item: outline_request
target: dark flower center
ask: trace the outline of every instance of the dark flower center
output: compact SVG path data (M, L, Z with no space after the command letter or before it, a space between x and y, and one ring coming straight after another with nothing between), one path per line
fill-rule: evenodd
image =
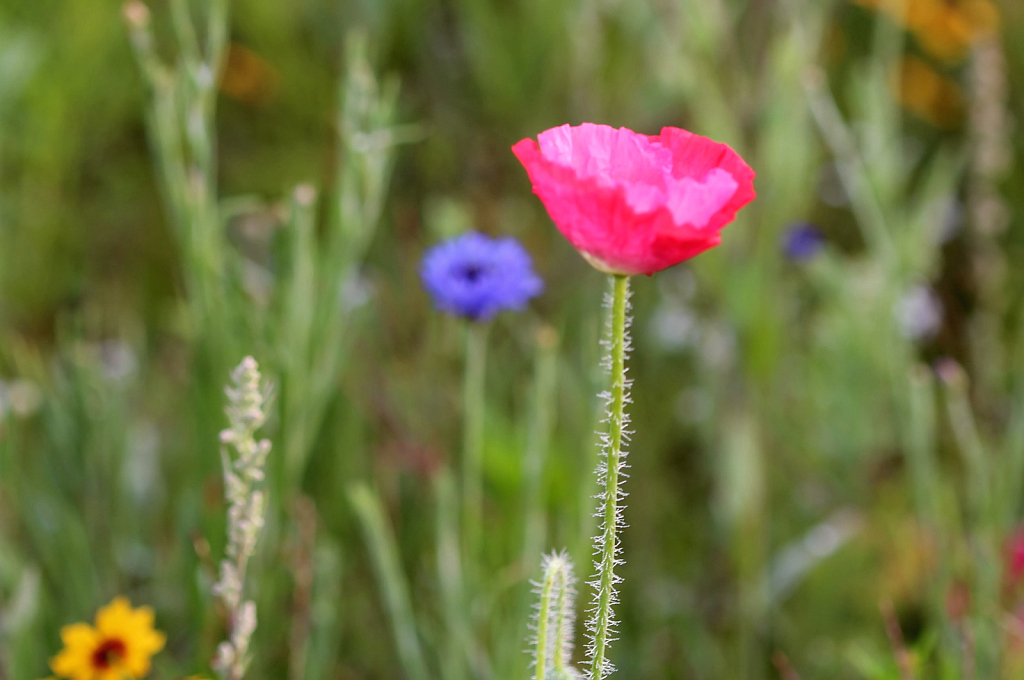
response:
M92 662L95 669L107 669L118 662L126 656L126 645L121 639L111 638L103 641L94 651L92 657Z
M462 267L460 272L461 276L469 282L474 283L485 273L486 269L484 266L477 264L467 264Z

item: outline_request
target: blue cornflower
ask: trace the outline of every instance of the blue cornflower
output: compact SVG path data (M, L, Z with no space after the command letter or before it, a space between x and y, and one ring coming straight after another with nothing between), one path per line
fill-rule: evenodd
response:
M792 225L784 232L782 240L782 250L787 257L794 261L804 261L812 259L821 252L825 245L825 238L819 229L813 224L804 222Z
M524 248L513 238L492 238L477 232L469 232L432 247L424 256L421 269L421 279L439 309L477 321L487 321L502 309L522 310L530 299L538 295L543 289L543 282L533 271L531 258Z

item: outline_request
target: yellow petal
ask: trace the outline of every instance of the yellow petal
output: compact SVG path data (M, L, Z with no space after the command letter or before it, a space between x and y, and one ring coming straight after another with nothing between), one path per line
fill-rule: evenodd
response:
M136 632L130 640L127 649L127 653L124 663L129 673L136 678L146 675L149 671L151 665L150 661L153 654L161 650L165 644L166 638L164 634L150 629Z
M132 617L132 609L127 598L120 596L115 598L112 602L98 611L96 615L96 627L104 636L120 637L123 632L131 629Z
M94 648L90 647L66 648L50 661L51 670L57 675L75 680L92 680L93 674L91 654Z
M148 606L143 606L134 610L131 615L132 623L136 628L147 629L153 628L155 617L153 609Z
M90 625L83 623L77 623L62 627L61 632L61 638L66 648L83 648L87 647L91 648L96 645L99 638L98 632Z
M150 655L146 654L131 654L124 660L123 667L132 678L141 678L148 674L151 668Z
M140 646L150 654L154 654L162 650L166 642L166 637L161 631L149 630L141 637Z
M63 677L70 677L76 680L92 680L91 657L99 640L99 633L88 624L78 623L61 628L61 637L65 647L50 662L51 670L56 674Z

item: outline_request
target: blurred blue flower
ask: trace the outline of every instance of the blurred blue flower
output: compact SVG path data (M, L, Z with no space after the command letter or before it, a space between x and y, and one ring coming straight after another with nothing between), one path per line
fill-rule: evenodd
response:
M492 238L477 232L469 232L431 248L424 256L421 269L421 277L424 285L439 309L477 321L486 321L502 310L522 310L530 299L538 295L543 289L543 282L533 271L531 258L525 249L513 238Z
M783 235L782 244L782 249L786 257L794 261L805 261L814 258L825 247L825 238L819 229L812 223L803 222L794 224L787 228Z

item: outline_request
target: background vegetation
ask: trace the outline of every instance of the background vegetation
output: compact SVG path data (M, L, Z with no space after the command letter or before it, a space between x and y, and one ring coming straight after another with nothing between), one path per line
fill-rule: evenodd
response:
M591 120L651 133L672 124L730 143L758 173L758 198L725 233L724 245L688 264L635 283L634 422L621 605L622 633L611 654L622 678L1011 678L1024 667L1019 530L1024 472L1024 357L1022 353L1022 141L1013 124L1024 112L1024 5L986 0L397 0L374 2L239 0L230 5L220 60L218 3L152 2L148 19L111 1L6 0L0 14L0 679L43 677L62 624L85 619L117 593L153 606L169 640L152 677L174 678L206 671L225 624L209 592L225 539L218 441L228 370L250 352L275 384L268 525L250 573L260 613L251 678L308 678L528 678L527 617L541 552L565 546L585 579L589 570L603 282L553 229L508 146L553 125ZM483 547L461 572L452 567L450 487L460 454L463 324L434 312L417 279L423 249L466 228L517 236L534 255L547 289L526 314L502 316L490 330L484 440L486 511ZM821 251L800 259L786 245L791 226L809 221L824 235Z

